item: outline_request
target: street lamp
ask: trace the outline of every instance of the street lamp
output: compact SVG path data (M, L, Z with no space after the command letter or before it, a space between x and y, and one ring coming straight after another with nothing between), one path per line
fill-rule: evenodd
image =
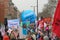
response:
M35 7L38 7L36 6L30 6L33 7L34 13L35 11Z
M38 19L38 0L37 1L37 21Z

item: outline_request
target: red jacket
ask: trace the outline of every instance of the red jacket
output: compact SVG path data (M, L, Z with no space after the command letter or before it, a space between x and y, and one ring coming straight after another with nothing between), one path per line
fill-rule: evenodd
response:
M3 38L3 40L9 40L9 37L6 35L4 35Z

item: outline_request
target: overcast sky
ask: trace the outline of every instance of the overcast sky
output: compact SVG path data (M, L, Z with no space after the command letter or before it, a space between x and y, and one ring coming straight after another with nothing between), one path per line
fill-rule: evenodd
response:
M37 0L12 0L12 1L18 9L19 11L28 10L33 10L33 7L30 6L36 6L37 4ZM42 12L43 7L44 9L44 4L47 4L48 2L48 0L38 0L39 2L39 12ZM35 9L36 11L36 8Z

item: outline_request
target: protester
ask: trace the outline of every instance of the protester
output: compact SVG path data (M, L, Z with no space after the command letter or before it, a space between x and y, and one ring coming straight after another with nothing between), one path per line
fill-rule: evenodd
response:
M13 31L11 31L10 38L12 40L16 40L15 36Z
M6 32L4 36L3 35L3 40L10 40L8 35L7 34Z
M45 40L49 40L49 36L48 38L47 34L42 38Z
M43 40L43 36L41 36L39 40Z
M40 34L40 30L38 28L37 33L37 37L36 35L37 39L38 40L39 40L41 36Z
M1 32L0 33L0 40L4 39L3 38Z
M18 29L16 29L14 33L16 38L17 40L19 36L19 34Z
M44 31L45 31L47 24L48 23L44 22Z
M31 35L33 39L34 40L36 40L36 36L33 32L32 35Z
M36 27L34 23L31 25L31 30L29 30L33 33L34 33L38 32L36 31Z
M49 38L49 25L47 25L46 30L46 31L48 35Z
M32 40L31 33L32 32L28 31L28 35L26 39L27 40Z

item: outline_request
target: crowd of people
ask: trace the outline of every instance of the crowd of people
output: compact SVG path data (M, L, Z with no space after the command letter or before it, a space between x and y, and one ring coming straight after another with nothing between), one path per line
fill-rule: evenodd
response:
M43 19L40 20L38 20L37 23L31 23L27 28L26 24L23 24L22 28L23 28L27 29L24 31L27 31L27 36L24 38L22 39L25 40L57 40L57 39L56 35L52 33L52 23L47 21L46 23ZM19 34L18 29L14 30L11 30L9 34L7 30L7 32L4 31L4 35L2 36L1 30L0 33L0 40L18 40L20 35Z
M28 31L28 36L27 37L26 40L58 40L56 35L52 32L52 20L49 21L44 21L44 19L38 20L37 24L35 24L35 26L33 24L30 27L33 27L30 29L30 31ZM31 30L32 29L32 31ZM36 30L36 29L38 29ZM37 26L36 26L37 25Z
M18 34L18 30L16 29L17 30L12 30L7 27L5 29L5 25L3 24L1 24L0 27L0 40L13 40L17 39L19 35Z
M53 39L52 36L52 31L51 33L52 29L51 27L52 27L50 23L46 22L42 21L44 20L39 20L36 28L33 24L33 28L32 28L34 31L33 33L30 28L30 32L29 30L28 33L29 31L28 36L27 40L52 40ZM36 29L37 29L38 30L36 30ZM34 30L34 29L35 29L35 30Z

